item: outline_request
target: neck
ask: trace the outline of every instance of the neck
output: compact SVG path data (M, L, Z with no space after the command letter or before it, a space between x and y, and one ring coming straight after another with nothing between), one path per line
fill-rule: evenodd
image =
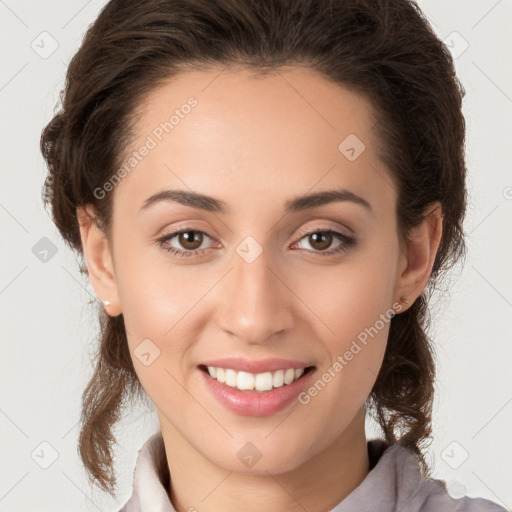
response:
M168 494L177 512L199 511L207 507L210 512L234 512L243 507L248 512L265 510L269 512L285 510L292 512L326 512L332 509L358 486L369 473L369 461L364 427L365 411L364 406L358 412L349 426L332 444L298 467L284 473L252 475L234 472L218 466L207 459L184 440L182 436L168 424L161 426L171 478L171 487Z

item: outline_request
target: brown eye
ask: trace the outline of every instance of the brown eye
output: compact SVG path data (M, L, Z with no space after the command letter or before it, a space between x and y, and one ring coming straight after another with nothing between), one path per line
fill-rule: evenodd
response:
M191 250L197 250L201 246L203 239L203 233L198 231L185 231L177 234L177 239L179 243L184 249Z
M303 238L297 243L300 244L302 240L306 240L312 249L307 252L317 253L322 256L329 256L348 250L349 247L355 245L355 239L335 230L323 230L311 231L303 234ZM334 240L339 240L340 244L333 249L327 250L332 244Z
M208 248L201 248L205 239L212 239L207 234L202 231L189 228L184 228L180 230L165 236L158 240L159 245L165 250L177 256L184 257L194 256L200 252L205 252ZM173 244L170 243L174 240Z
M321 251L328 249L330 246L334 237L328 232L319 232L317 233L313 233L308 236L308 241L310 242L311 246Z

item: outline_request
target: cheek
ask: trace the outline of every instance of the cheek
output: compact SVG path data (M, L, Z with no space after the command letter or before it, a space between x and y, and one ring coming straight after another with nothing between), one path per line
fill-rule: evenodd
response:
M329 348L329 352L338 354L344 351L347 344L361 333L375 325L384 315L390 316L392 311L390 309L394 301L393 292L393 259L377 251L372 255L370 250L353 257L336 266L316 268L314 272L305 272L295 273L306 277L297 278L293 286L294 292L302 298L316 318L315 323L319 323L318 334ZM379 321L378 330L383 330L384 326Z
M172 336L176 325L199 300L208 288L202 279L190 270L190 267L176 265L166 259L167 254L162 250L148 246L138 250L135 249L120 260L116 267L116 272L119 294L126 326L135 338L154 338L162 341Z
M367 253L337 266L323 272L317 270L314 276L309 275L308 279L298 286L298 295L307 296L308 307L315 313L316 332L326 353L326 367L321 369L317 377L320 381L305 400L321 394L320 401L339 405L349 409L361 404L368 395L376 379L385 353L392 314L393 294L392 255L388 256L375 250L373 254Z
M157 406L160 396L165 403L169 400L175 403L180 403L181 389L177 381L184 382L194 365L190 348L200 336L201 323L195 320L202 310L198 305L201 298L209 288L201 279L190 279L190 267L176 268L166 263L165 259L158 258L150 264L142 258L138 258L135 252L120 263L116 272L119 279L119 292L130 352L136 373L142 386Z
M307 389L299 396L299 400L309 411L311 420L318 430L323 430L325 437L332 440L347 427L352 418L365 402L377 378L384 357L389 332L390 320L373 320L366 323L360 317L356 318L340 315L340 319L335 326L337 333L325 346L329 353L329 359L317 373Z

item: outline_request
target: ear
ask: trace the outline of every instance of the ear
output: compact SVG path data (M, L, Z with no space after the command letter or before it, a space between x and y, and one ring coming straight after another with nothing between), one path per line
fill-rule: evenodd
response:
M92 286L97 296L103 301L108 300L111 304L103 306L108 315L113 317L118 315L122 312L119 299L113 263L113 259L106 235L98 226L95 220L95 214L94 209L89 204L84 207L78 207L76 211L78 220L83 251L89 274L89 278Z
M428 205L425 211L425 215L422 223L411 231L410 239L406 251L402 255L400 262L401 268L401 274L397 281L395 293L397 297L406 297L409 304L412 304L421 294L429 279L442 236L442 206L438 200ZM404 306L402 312L408 308Z

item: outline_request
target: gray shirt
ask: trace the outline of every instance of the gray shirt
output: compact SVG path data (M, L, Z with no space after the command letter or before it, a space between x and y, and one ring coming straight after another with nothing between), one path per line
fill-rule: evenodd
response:
M370 461L370 471L362 483L340 502L331 512L507 512L506 509L486 499L465 497L456 500L447 493L444 482L440 480L422 478L416 456L410 449L397 445L387 446L383 440L375 439L367 441L368 452ZM169 476L162 434L158 432L150 437L139 451L134 473L132 495L119 512L176 512L166 492Z

